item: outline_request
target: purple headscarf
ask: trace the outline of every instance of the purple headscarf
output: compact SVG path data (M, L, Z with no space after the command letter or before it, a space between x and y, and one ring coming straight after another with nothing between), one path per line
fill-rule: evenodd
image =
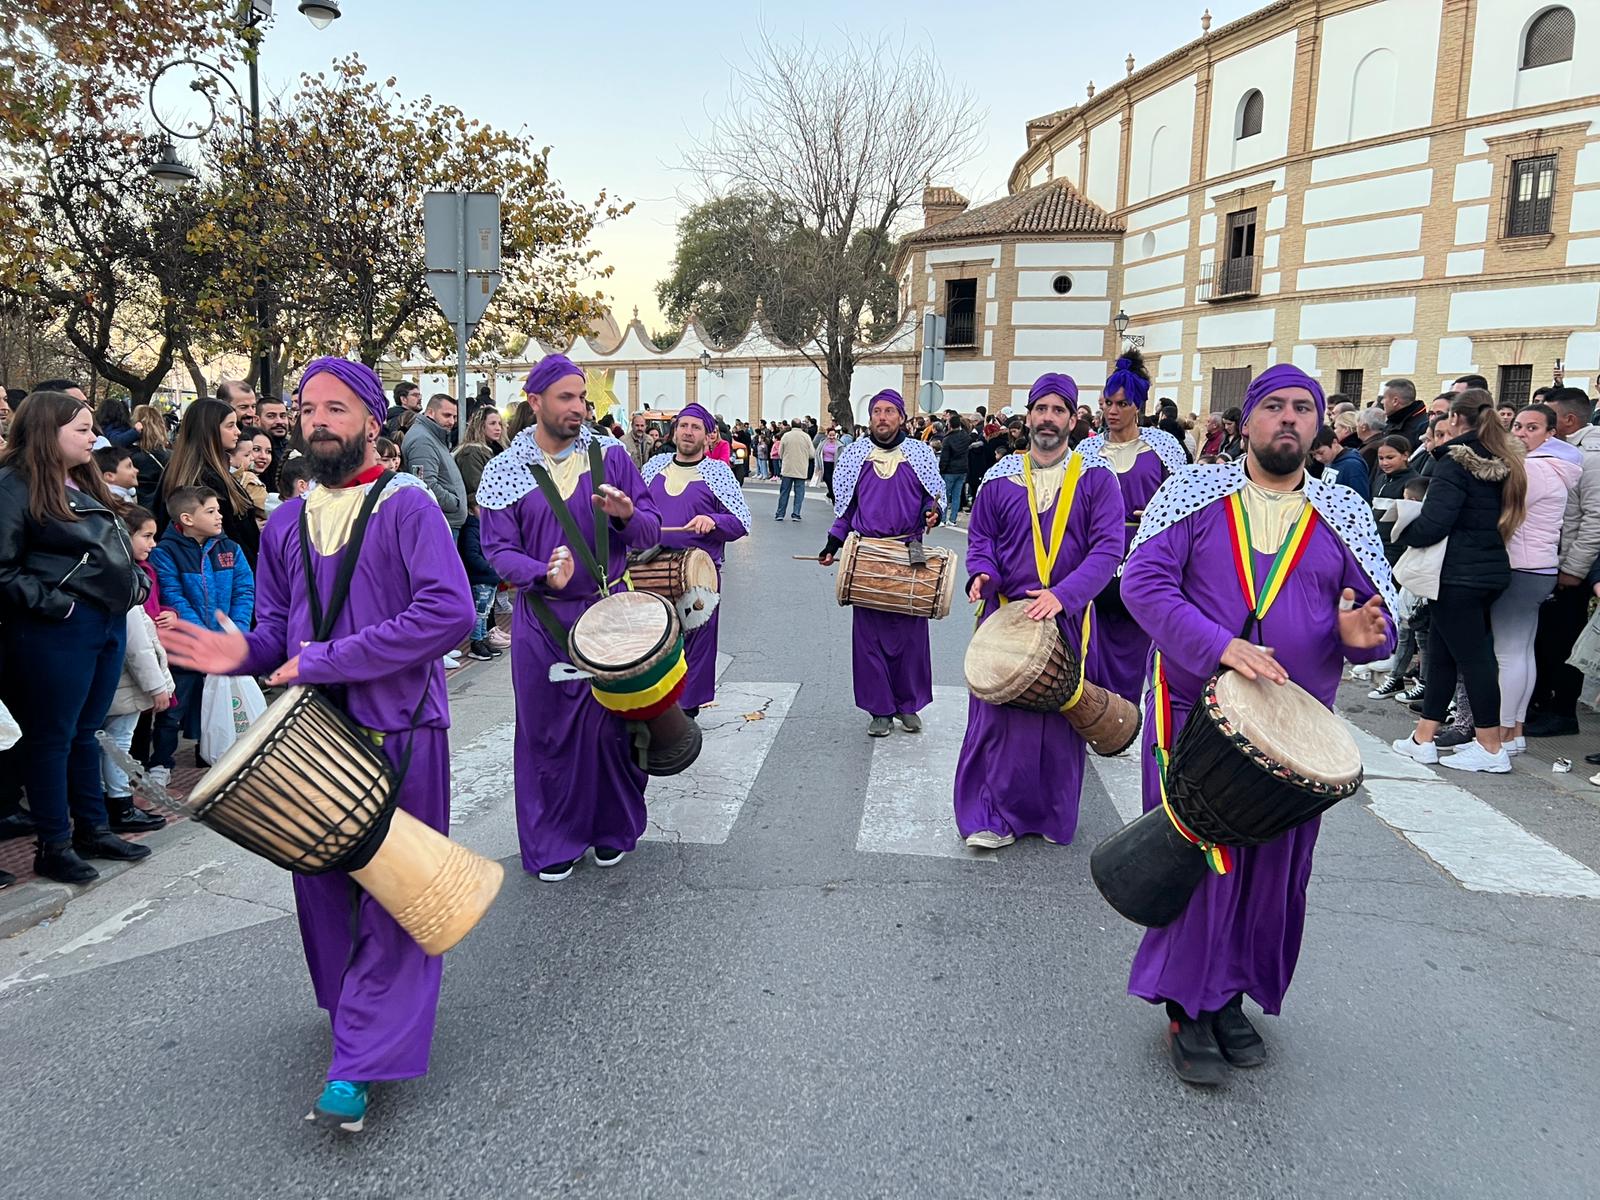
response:
M873 407L880 401L888 401L896 407L904 418L906 412L903 398L898 392L892 389L883 389L871 398L868 404L868 413L869 419Z
M584 377L584 371L564 355L554 352L544 357L530 371L522 389L525 394L540 394L558 381L570 375Z
M332 374L349 388L367 407L380 426L386 422L388 411L388 399L380 378L373 369L363 364L342 358L329 356L317 358L307 365L302 373L297 392L302 391L308 381L321 373Z
M1311 394L1317 406L1319 422L1326 418L1326 400L1321 386L1302 370L1290 363L1280 363L1268 368L1254 378L1248 386L1241 412L1241 429L1253 410L1266 397L1279 390L1292 387L1303 388Z
M697 420L702 423L708 435L716 428L715 420L711 413L698 403L690 403L679 411L675 423L687 419Z
M1026 407L1030 409L1035 402L1046 395L1054 395L1066 399L1070 406L1076 406L1078 398L1078 387L1072 377L1061 373L1049 372L1040 376L1030 390Z
M1118 359L1114 370L1107 380L1102 390L1102 397L1108 397L1120 389L1126 398L1141 414L1145 409L1148 401L1150 384L1149 380L1142 375L1135 372L1133 360L1125 357Z

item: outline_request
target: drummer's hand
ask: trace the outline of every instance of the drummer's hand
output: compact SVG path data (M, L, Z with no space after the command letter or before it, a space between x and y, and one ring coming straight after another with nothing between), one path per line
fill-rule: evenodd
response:
M940 513L938 507L931 507L924 513L925 526L929 529L937 527L939 523Z
M1387 627L1384 617L1381 597L1375 594L1363 606L1346 609L1342 607L1338 614L1338 626L1342 645L1354 649L1367 649L1382 645L1387 637ZM1352 604L1356 597L1352 588L1344 588L1341 599Z
M158 630L158 636L170 659L178 666L204 674L229 675L244 663L248 655L248 644L244 635L229 623L224 625L226 632L216 632L182 620L177 620L170 628Z
M553 550L547 564L545 581L548 589L559 591L569 582L575 569L575 561L570 550L563 544Z
M1063 611L1063 606L1058 597L1048 590L1042 589L1030 589L1025 594L1031 598L1025 610L1027 616L1036 621L1054 618Z
M969 602L976 604L981 601L983 588L988 584L990 577L986 574L979 574L974 577L969 588L968 596Z
M1227 645L1221 655L1222 665L1232 668L1248 679L1262 678L1279 685L1288 681L1287 672L1275 658L1273 648L1259 646L1240 638L1234 638Z
M714 519L708 515L700 514L690 519L686 525L687 532L703 535L715 532L716 526Z
M593 503L596 508L610 517L622 522L629 520L634 512L633 501L623 492L610 484L602 486L594 497Z
M266 677L266 683L270 686L287 686L297 683L299 679L298 671L301 657L297 654Z
M827 566L832 566L835 560L833 553L825 552L818 556L818 561L820 565Z

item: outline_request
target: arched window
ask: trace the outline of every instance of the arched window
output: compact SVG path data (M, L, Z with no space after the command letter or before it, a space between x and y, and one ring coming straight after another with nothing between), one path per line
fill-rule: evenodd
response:
M1252 89L1242 99L1239 106L1236 124L1236 140L1240 140L1259 134L1262 128L1264 107L1264 100L1260 90Z
M1565 7L1553 7L1539 14L1529 25L1524 40L1521 68L1528 69L1572 60L1575 28L1575 21L1572 11Z

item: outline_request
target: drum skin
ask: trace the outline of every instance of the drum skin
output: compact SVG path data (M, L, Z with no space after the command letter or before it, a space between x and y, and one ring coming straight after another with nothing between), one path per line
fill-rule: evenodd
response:
M718 605L720 582L716 564L709 553L697 546L681 550L653 549L629 555L628 576L635 590L651 593L672 601L686 634L708 623Z
M942 619L948 615L954 595L956 568L955 554L943 547L926 546L927 564L913 565L906 544L896 539L866 538L851 532L837 555L836 596L839 606L853 606L928 619Z

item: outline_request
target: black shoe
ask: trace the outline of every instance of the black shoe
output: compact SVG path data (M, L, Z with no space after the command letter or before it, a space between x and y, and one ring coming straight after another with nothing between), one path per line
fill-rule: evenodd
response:
M596 865L603 868L608 868L618 865L624 857L625 852L611 848L596 846L593 850Z
M1209 1022L1191 1020L1178 1006L1168 1004L1169 1018L1167 1041L1171 1063L1180 1079L1192 1085L1204 1087L1215 1087L1225 1082L1229 1068Z
M26 813L19 811L0 818L0 840L7 840L20 837L30 837L35 836L37 832L36 827L30 816Z
M556 882L564 880L570 876L578 860L570 860L549 865L540 869L537 873L539 879L548 882Z
M1252 1068L1263 1064L1268 1056L1263 1040L1242 1012L1242 997L1236 997L1234 1001L1211 1016L1211 1026L1222 1056L1230 1065L1240 1068Z
M107 828L74 831L72 847L81 857L120 861L137 861L148 857L152 851L148 845L128 842L116 836Z
M491 661L497 656L497 652L490 647L486 641L472 641L467 652L467 657L477 661Z
M0 869L0 889L10 886L16 882L16 877L12 874Z
M107 797L106 801L109 818L109 828L114 833L145 833L163 828L167 822L164 816L139 809L130 797Z
M1575 717L1563 716L1551 713L1545 713L1529 719L1524 725L1524 736L1533 738L1554 737L1576 735L1579 731L1579 726Z
M40 843L36 851L33 867L36 874L57 882L73 884L84 884L98 879L100 873L85 861L69 843Z
M795 513L791 515L790 520L794 522L799 522L803 519L799 513Z
M694 719L698 717L700 710L700 706L695 706L693 707L686 707L684 710L685 714L692 719Z
M1585 756L1584 761L1592 765L1600 765L1600 752L1596 752Z
M1449 726L1439 731L1435 738L1435 745L1440 749L1446 749L1458 747L1474 740L1475 736L1473 730L1454 726Z

